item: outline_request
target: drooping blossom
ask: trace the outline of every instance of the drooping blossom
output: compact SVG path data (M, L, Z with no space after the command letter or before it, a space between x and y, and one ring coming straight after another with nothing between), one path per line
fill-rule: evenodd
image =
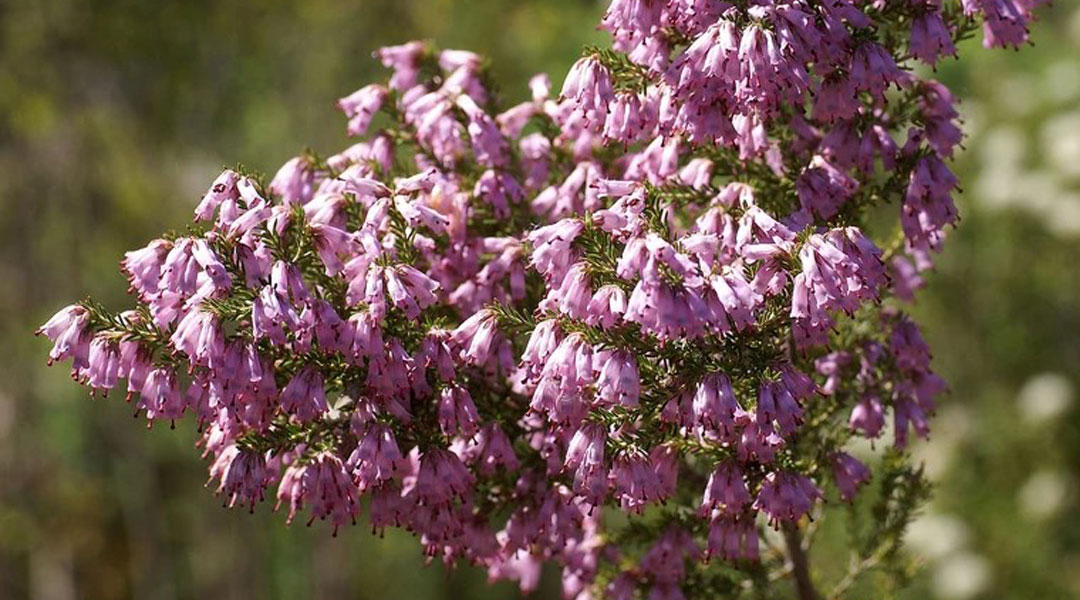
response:
M848 454L841 452L834 457L833 470L837 487L839 488L841 497L844 501L851 501L857 492L859 487L868 481L870 477L870 471L868 467L857 459Z

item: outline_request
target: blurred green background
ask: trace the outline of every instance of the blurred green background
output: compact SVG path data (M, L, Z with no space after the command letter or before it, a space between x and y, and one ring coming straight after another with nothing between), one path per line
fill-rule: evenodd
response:
M208 489L191 424L145 430L119 398L89 399L62 368L45 368L46 343L30 332L64 304L89 294L117 309L129 305L116 266L122 253L186 222L197 199L222 166L239 162L268 174L307 145L325 153L345 146L344 122L333 101L381 75L370 54L378 46L420 38L489 55L506 100L523 99L528 76L545 70L558 83L583 44L604 40L594 27L605 7L597 0L256 0L0 0L0 421L0 599L135 598L512 598L518 593L509 583L488 587L483 574L465 566L447 575L440 566L422 568L419 546L404 534L375 539L361 526L333 540L324 528L287 527L265 505L253 515L225 510ZM923 567L906 598L1080 598L1080 412L1074 407L1080 369L1080 1L1064 0L1041 12L1033 49L987 52L968 42L963 62L946 62L937 73L961 98L970 136L956 166L964 184L961 223L913 310L935 349L935 365L953 387L938 413L932 441L914 449L938 485L934 500L910 532L910 546ZM557 577L548 577L537 596L557 598Z

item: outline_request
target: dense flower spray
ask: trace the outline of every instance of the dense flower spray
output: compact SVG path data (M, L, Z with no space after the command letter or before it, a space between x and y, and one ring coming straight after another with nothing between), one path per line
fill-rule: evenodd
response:
M935 396L945 390L918 329L902 312L958 216L951 197L958 184L945 162L962 139L953 97L942 84L916 75L915 64L936 65L982 24L987 47L1025 43L1033 1L933 2L614 0L600 24L614 37L613 49L587 49L558 89L543 75L530 81L531 99L510 108L501 106L480 56L414 42L376 52L392 76L340 99L350 136L369 136L333 157L306 154L288 161L269 182L229 169L212 182L186 234L156 240L123 258L136 308L113 315L90 301L64 308L39 330L54 342L49 361L71 360L74 379L104 394L123 385L137 411L151 421L198 420L213 482L226 505L249 507L270 499L293 520L328 520L334 532L365 519L377 530L397 526L415 533L431 559L469 562L531 590L545 561L559 564L567 598L704 597L758 590L791 573L801 597L813 597L803 527L826 499L851 502L872 476L870 467L844 450L851 437L879 438L891 418L893 448L877 466L873 525L846 581L894 554L903 528L926 485L902 452L911 435L926 436ZM865 228L870 214L894 214L895 231L872 235Z

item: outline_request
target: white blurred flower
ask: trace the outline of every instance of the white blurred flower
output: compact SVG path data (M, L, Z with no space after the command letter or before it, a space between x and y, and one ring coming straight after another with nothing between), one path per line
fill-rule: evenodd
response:
M1018 74L1009 75L1002 84L1001 92L995 96L1003 108L1014 116L1019 117L1030 115L1039 108L1038 94L1032 94L1031 90L1037 87L1037 83L1030 74Z
M1045 71L1043 85L1045 95L1051 100L1060 104L1070 103L1080 97L1080 65L1075 61L1061 59L1049 65Z
M1074 392L1072 384L1065 376L1055 373L1043 373L1035 376L1028 380L1021 389L1018 395L1018 408L1023 420L1034 426L1062 416L1071 406L1073 402Z
M991 566L985 558L974 553L962 552L947 557L938 565L933 578L933 589L938 597L953 600L966 600L977 596L988 588L991 580Z
M1011 168L982 168L974 183L974 198L985 208L995 210L1002 210L1017 202L1018 192L1017 182L1019 178L1017 170Z
M992 209L1002 209L1017 203L1021 191L1019 179L1023 170L1023 159L1027 151L1025 134L1019 128L1010 126L999 126L988 130L975 144L981 164L974 186L975 197L984 207Z
M934 433L929 440L916 442L912 447L913 458L924 465L927 477L933 481L940 481L946 474L959 445L968 435L972 427L971 417L968 411L960 405L949 405L938 413L935 418Z
M1080 110L1052 117L1044 123L1041 133L1042 150L1048 164L1065 178L1074 179L1080 178Z
M978 99L972 98L964 101L956 106L964 125L963 130L970 140L980 136L984 125L987 121L985 116L986 112L985 107ZM960 151L967 152L966 148Z
M975 199L985 208L996 210L1011 208L1022 209L1039 218L1050 232L1061 237L1080 236L1080 193L1069 190L1063 185L1069 178L1080 178L1080 111L1050 120L1044 125L1040 136L1042 152L1051 168L1047 170L1037 170L1023 165L1029 151L1025 132L1016 126L1001 126L990 129L974 144L981 164L973 186Z
M1032 520L1040 520L1053 516L1063 508L1068 498L1070 482L1065 473L1053 471L1040 471L1031 476L1018 493L1018 501L1021 514Z
M1046 170L1036 170L1032 169L1017 178L1018 195L1017 199L1018 207L1029 212L1037 217L1042 217L1050 213L1060 197L1066 194L1059 183L1056 175Z
M1019 168L1027 152L1025 132L1018 127L1009 125L1003 125L987 130L985 134L980 137L978 144L980 158L985 168Z
M1067 27L1069 33L1065 36L1076 45L1080 45L1080 7L1078 7L1069 18L1068 26Z
M968 527L963 521L956 517L944 514L926 513L912 522L905 535L905 542L912 551L922 557L933 560L938 559L957 552L967 545L970 535Z
M1058 197L1045 216L1044 224L1052 233L1061 237L1080 237L1080 192L1066 192Z

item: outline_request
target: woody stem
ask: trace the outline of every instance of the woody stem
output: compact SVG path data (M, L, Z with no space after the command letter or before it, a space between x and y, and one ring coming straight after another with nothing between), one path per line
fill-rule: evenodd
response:
M784 523L783 528L783 533L792 569L798 600L819 600L820 596L814 587L810 574L807 554L802 543L802 537L795 523Z

